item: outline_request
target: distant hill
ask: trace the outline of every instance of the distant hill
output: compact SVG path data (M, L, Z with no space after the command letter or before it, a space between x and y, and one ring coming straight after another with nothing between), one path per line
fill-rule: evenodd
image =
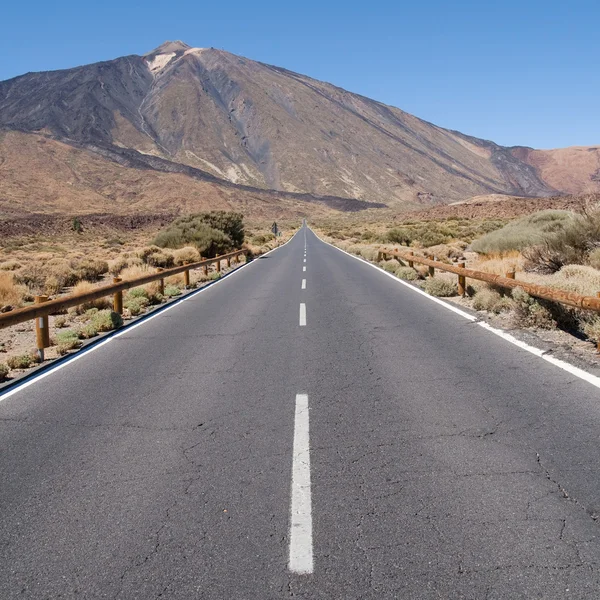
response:
M277 211L277 203L295 202L298 212L310 213L318 204L325 210L353 210L384 204L396 209L412 209L459 201L473 196L495 194L536 197L600 190L600 150L596 147L546 151L518 147L510 148L435 126L401 110L293 72L214 49L192 48L181 42L168 42L142 57L136 55L60 71L31 73L0 83L0 127L4 132L0 149L0 211L7 211L21 190L27 202L44 203L51 212L59 209L56 201L49 198L49 189L57 189L62 210L76 209L78 201L91 210L133 211L174 206L184 211L199 203L244 203L249 195L257 198L269 191L259 205L276 204L267 211ZM53 153L71 157L73 164L71 175L53 167ZM133 171L136 175L111 175L116 165ZM180 186L179 192L159 193L159 180L165 187ZM33 183L41 172L48 186ZM27 174L19 171L24 162L32 163ZM77 194L58 192L67 186Z

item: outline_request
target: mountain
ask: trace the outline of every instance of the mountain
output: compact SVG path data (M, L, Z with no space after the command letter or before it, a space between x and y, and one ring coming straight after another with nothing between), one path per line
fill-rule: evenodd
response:
M144 56L134 55L66 70L28 74L0 83L0 128L6 132L35 134L69 146L84 154L144 172L144 178L156 173L174 173L216 186L226 186L230 193L260 194L262 189L278 192L295 201L321 203L343 210L384 204L398 209L453 202L477 195L504 194L534 197L600 189L600 148L545 151L519 147L510 148L435 126L401 110L290 71L210 48L193 48L181 42L167 42ZM115 193L126 208L126 189Z

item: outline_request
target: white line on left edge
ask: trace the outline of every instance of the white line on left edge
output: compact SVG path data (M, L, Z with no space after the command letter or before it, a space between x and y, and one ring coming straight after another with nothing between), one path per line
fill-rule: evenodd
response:
M314 566L313 555L312 514L310 460L309 413L307 394L297 394L295 412L292 473L291 494L290 535L289 558L289 571L300 574L312 574Z
M302 326L306 326L306 306L305 302L300 304L299 315L299 325Z

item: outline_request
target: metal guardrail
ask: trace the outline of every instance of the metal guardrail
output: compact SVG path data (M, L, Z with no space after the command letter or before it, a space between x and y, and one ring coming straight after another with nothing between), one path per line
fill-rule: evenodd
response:
M508 289L522 288L527 293L534 297L556 302L576 308L600 312L600 291L598 297L588 296L535 284L515 279L515 272L507 273L505 277L480 271L465 268L465 262L457 265L448 264L429 258L418 256L412 251L389 250L381 247L378 251L378 260L385 259L389 256L401 259L407 262L411 268L415 262L429 267L429 273L432 277L436 269L453 273L458 275L458 288L459 294L464 296L466 292L466 278L483 281L493 285Z
M50 346L49 336L48 315L62 312L69 308L90 302L113 294L113 310L121 314L123 310L123 291L141 286L156 281L161 281L159 292L164 293L164 280L169 277L183 273L186 287L190 284L188 271L202 267L207 273L208 265L217 264L217 272L221 271L221 262L226 260L229 267L233 258L240 263L240 256L247 254L247 250L239 250L230 253L201 261L167 269L157 268L157 272L137 279L125 280L115 277L112 284L99 287L91 291L77 295L73 294L49 300L47 296L36 296L36 305L16 309L0 315L0 329L36 319L37 348L43 358L43 349Z

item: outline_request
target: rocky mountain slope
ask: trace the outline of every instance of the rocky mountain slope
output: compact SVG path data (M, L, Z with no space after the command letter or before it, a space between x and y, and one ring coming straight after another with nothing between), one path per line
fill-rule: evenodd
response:
M524 196L546 196L564 192L600 190L598 173L600 152L598 148L585 149L584 161L569 153L570 164L577 164L577 169L565 169L561 155L524 148L508 148L430 124L403 111L293 72L213 49L192 48L181 42L167 42L145 56L131 56L61 71L28 74L0 83L0 127L5 131L44 135L53 141L65 143L88 156L140 170L145 178L168 172L241 192L259 194L261 189L287 193L302 202L326 195L330 207L356 209L343 198L406 208L457 201L476 195L496 193ZM129 191L125 185L114 197L126 202Z

